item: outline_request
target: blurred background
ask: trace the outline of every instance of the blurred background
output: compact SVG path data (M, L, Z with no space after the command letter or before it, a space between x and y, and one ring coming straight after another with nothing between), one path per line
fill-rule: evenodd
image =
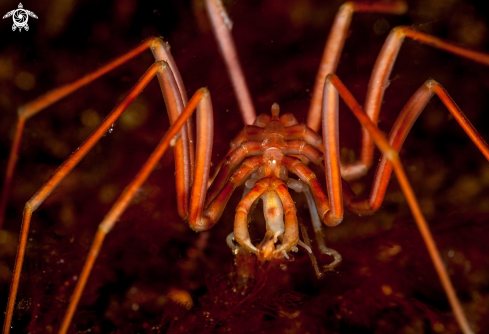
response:
M122 333L254 331L305 333L459 332L395 178L390 185L383 207L372 217L357 217L348 213L340 226L326 229L328 244L342 253L345 262L321 280L316 279L308 256L302 249L286 267L272 268L243 285L225 238L232 230L233 212L243 190L237 190L219 223L211 231L197 235L177 216L172 152L168 152L106 240L71 328L71 332ZM228 149L230 140L243 126L232 89L209 26L202 0L184 1L110 1L52 0L41 2L24 2L23 7L35 13L39 19L29 18L29 31L12 31L12 18L0 20L0 171L4 173L16 119L16 108L48 91L81 77L151 36L162 36L170 45L190 97L200 87L210 88L216 120L212 164L217 165ZM157 144L168 127L165 106L156 80L152 81L111 130L34 214L13 326L15 332L55 332L98 224ZM436 96L416 123L401 152L401 158L432 229L454 283L475 330L482 333L488 330L489 257L484 243L489 233L489 165ZM292 112L301 121L305 121L315 75L332 20L342 1L293 0L223 1L234 23L233 34L257 112L268 112L275 101L281 105L281 112ZM109 74L36 115L27 122L4 227L0 235L0 297L5 306L24 204L95 128L154 61L149 50ZM489 52L489 7L484 2L412 0L407 15L355 14L337 73L360 102L364 102L369 76L377 55L391 27L404 24L473 49ZM378 126L387 134L399 111L416 89L430 77L441 83L487 141L489 137L489 68L406 39L392 73ZM360 127L344 105L340 105L341 144L344 161L355 159L359 152ZM365 179L351 183L358 196L368 197L373 171ZM312 231L302 196L295 196L302 222ZM19 7L17 1L3 0L0 5L0 15ZM261 239L263 226L250 227L257 241ZM190 311L175 304L175 300L186 301ZM329 263L329 257L319 257L320 263Z

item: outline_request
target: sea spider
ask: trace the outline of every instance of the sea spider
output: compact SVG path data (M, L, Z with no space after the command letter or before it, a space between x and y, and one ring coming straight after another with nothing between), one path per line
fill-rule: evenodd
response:
M413 84L413 87L412 91L417 88L418 85L419 87L419 84ZM404 99L398 98L403 101L400 102L401 106L406 100L407 99ZM286 108L283 103L279 100L280 101L282 106ZM408 97L411 93L406 93ZM459 100L458 100L455 98L456 101L460 103ZM214 99L216 99L216 97L214 94ZM449 90L450 94L451 93L453 92ZM287 71L282 70L282 71L287 72ZM425 79L427 78L423 78L423 80ZM253 89L257 89L259 88L255 88ZM194 91L196 90L192 90L192 92ZM434 77L436 76L434 75L433 75ZM397 111L399 109L398 107ZM466 109L465 107L464 110ZM321 44L320 42L319 44ZM388 128L387 126L386 128ZM417 87L414 87L415 86ZM117 130L117 127L116 128Z

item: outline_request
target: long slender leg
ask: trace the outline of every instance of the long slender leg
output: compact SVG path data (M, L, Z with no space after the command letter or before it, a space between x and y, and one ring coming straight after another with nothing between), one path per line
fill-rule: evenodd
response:
M82 87L88 84L133 58L149 48L153 52L156 61L162 60L167 61L176 78L178 89L183 100L183 104L186 104L187 98L183 82L169 50L169 46L159 38L151 38L146 40L125 54L108 63L97 70L71 83L50 91L34 100L18 108L18 120L7 166L0 202L0 230L3 225L6 207L14 172L18 157L19 148L25 122L32 117L41 111ZM177 174L179 169L177 167Z
M104 120L99 126L85 141L56 171L50 178L25 205L23 220L21 230L17 255L10 290L3 330L3 333L9 333L12 316L22 268L32 213L40 206L49 195L59 184L63 180L93 147L108 130L111 126L146 86L158 71L165 71L170 69L164 61L160 61L153 64L119 104Z
M352 1L348 1L340 7L336 15L327 40L324 49L320 65L316 77L307 120L307 125L316 132L320 129L322 96L325 79L328 74L336 72L338 64L349 29L353 13L356 12L372 12L403 15L407 10L407 5L404 1L382 2L375 2L371 3Z
M417 90L406 104L396 120L389 136L389 144L398 152L399 152L412 126L431 98L436 94L442 101L453 116L488 161L489 159L489 147L481 136L439 83L433 80L428 80ZM383 156L377 168L369 198L361 201L350 200L346 207L351 211L362 214L369 214L379 209L383 201L392 171L392 164Z
M332 89L324 89L323 104L323 124L322 129L325 160L325 170L327 190L331 208L327 216L327 225L332 226L339 224L343 220L344 209L343 204L341 175L339 158L340 154L339 143L339 124L338 114L339 104L338 93Z
M181 179L189 179L192 183L192 174L194 163L194 152L195 152L193 136L194 131L193 128L192 118L187 119L187 126L182 129L182 141L178 142L175 151L176 175L176 184L182 184ZM171 53L169 44L164 42L161 38L156 38L151 47L151 50L156 61L163 60L167 62L173 74L171 80L175 80L178 87L179 94L183 104L183 106L178 106L178 112L168 110L170 119L172 123L182 111L184 106L188 103L188 99L184 84L178 69ZM184 155L189 158L184 162L178 161L177 157L181 155L177 152L180 150L184 151ZM164 82L162 79L160 74L157 74L161 88ZM176 93L176 86L172 86L172 90L175 91L175 96L179 96ZM176 190L179 192L180 188Z
M206 7L208 15L212 25L214 35L219 46L220 53L224 59L228 73L234 89L238 102L243 120L245 124L253 124L256 118L256 114L249 90L240 64L238 56L231 33L232 23L227 14L221 0L206 0Z
M364 128L368 131L374 142L389 162L391 163L400 185L420 231L433 263L449 301L457 321L461 329L465 333L472 333L466 317L447 273L445 269L440 255L413 191L407 178L404 171L397 152L389 143L382 133L363 110L358 103L336 75L332 74L327 76L324 89L323 118L323 123L328 123L328 113L337 114L338 104L334 95L339 94ZM323 129L328 128L328 124L324 124ZM331 97L334 101L329 101Z
M175 175L177 199L177 211L182 219L186 219L188 215L188 202L190 186L192 182L193 164L193 147L190 146L190 132L188 131L189 127L184 127L181 133L181 140L177 141L174 147L175 167ZM170 125L173 125L176 120L182 112L186 102L180 94L177 86L177 82L174 76L164 75L167 73L157 73L158 78L170 121Z
M166 133L158 145L130 184L125 189L100 224L97 232L88 254L87 258L72 296L60 329L59 333L63 334L67 332L78 303L94 263L100 250L104 239L117 222L119 218L128 206L133 198L137 191L146 180L169 146L171 141L178 133L197 107L197 125L198 133L201 126L205 129L208 125L207 120L212 121L212 111L210 99L210 94L207 89L201 88L193 96L182 113ZM205 150L209 140L206 139L197 135L198 140L197 147L198 151L196 168L197 174L199 171L199 158ZM193 189L200 191L200 184L194 185Z
M401 26L393 29L387 38L378 57L369 82L365 105L365 110L367 114L376 125L381 107L384 93L388 85L388 80L403 41L407 37L428 45L472 60L489 66L489 55L464 48L424 33L415 30L409 27ZM374 145L370 136L366 130L362 128L361 163L361 170L365 171L372 165L373 151Z

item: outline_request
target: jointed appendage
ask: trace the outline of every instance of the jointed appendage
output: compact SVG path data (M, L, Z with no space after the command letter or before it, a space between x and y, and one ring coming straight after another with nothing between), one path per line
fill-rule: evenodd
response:
M184 104L188 101L183 82L170 52L169 45L164 42L159 38L151 38L146 40L125 54L108 63L99 69L85 76L74 82L53 90L18 108L17 112L18 116L18 120L7 165L0 201L0 229L2 228L9 194L16 165L25 122L46 108L109 72L125 63L138 55L148 49L152 51L156 61L163 60L167 62L176 77L179 93Z
M152 50L156 60L123 100L26 204L4 326L4 333L9 333L32 214L105 133L154 76L158 78L169 116L171 126L139 172L123 192L100 224L61 325L60 333L66 333L104 240L169 146L174 146L178 213L196 231L206 231L218 222L233 192L243 184L246 190L236 209L233 231L226 240L233 252L251 252L263 262L287 258L301 246L310 254L317 275L321 276L323 270L333 270L341 261L341 255L325 246L321 221L330 228L342 222L345 209L358 214L371 214L380 208L393 170L415 219L458 323L464 334L472 332L400 161L398 154L410 129L433 95L437 95L483 154L489 161L489 147L438 82L429 79L416 91L403 108L387 139L376 125L387 81L404 38L409 37L458 55L489 65L489 55L464 49L407 27L394 28L387 39L372 72L364 110L335 74L353 12L359 11L401 14L407 10L404 2L374 3L347 2L339 11L328 39L315 86L307 125L299 123L292 114L280 114L278 104L273 104L270 114L256 115L232 39L230 21L220 0L206 0L207 9L220 50L230 75L245 126L232 141L230 149L209 185L213 132L213 114L210 93L206 88L199 89L188 102L183 83L166 44L157 38L146 41L128 53L76 82L52 91L19 109L19 122L9 162L0 210L2 217L25 121L39 111L114 68L148 48ZM338 109L339 95L361 124L363 133L361 160L349 165L340 164ZM305 194L319 251L333 257L333 262L320 269L314 257L305 226L299 224L296 208L289 189ZM345 180L360 177L372 166L373 144L381 150L382 157L376 171L369 199L357 199ZM261 242L255 244L248 231L249 218L258 200L262 200L267 230ZM310 162L325 172L326 192L311 167ZM196 109L196 135L189 118ZM321 126L322 138L317 132ZM304 240L300 240L300 229Z
M53 175L36 193L26 204L23 219L17 255L16 259L3 331L9 333L18 287L32 214L109 129L154 76L158 76L169 115L173 127L159 145L165 148L157 154L163 154L172 139L179 132L179 139L175 145L175 157L177 190L179 186L184 188L183 195L188 192L190 181L190 170L193 166L193 160L192 146L188 129L189 125L187 121L200 99L207 101L202 108L206 114L213 114L209 112L210 104L210 95L205 89L198 92L192 101L187 104L187 99L183 83L176 67L173 74L170 63L175 66L167 45L160 38L154 38L144 42L139 46L125 55L108 64L99 70L71 84L55 90L45 95L22 108L25 112L20 114L22 122L27 118L122 63L147 48L151 49L157 61L153 64L115 109L109 114L99 126L71 156L59 167ZM77 285L82 287L76 289L68 310L70 317L66 317L62 327L66 331L82 290L97 254L98 250L91 253L85 265L86 270L80 277ZM114 208L110 214L116 216L121 214L158 160L157 158L152 161L152 166L144 177L138 175L134 182L140 182L136 188L131 190L126 189L125 196ZM112 221L108 215L98 230L107 233L115 222L115 217ZM98 234L95 239L93 247L100 248L103 238ZM184 113L184 104L188 105ZM179 117L182 112L185 116ZM183 159L184 155L189 158Z
M400 185L409 205L428 250L430 256L434 265L460 327L464 333L473 333L469 325L449 277L444 266L440 255L419 205L405 173L399 158L398 153L391 145L366 114L337 76L332 74L327 77L324 89L324 97L323 101L324 105L332 114L336 114L335 118L337 119L338 101L338 92L355 116L372 137L374 142L383 154L383 160L386 160L392 166L388 173L386 170L380 172L380 179L388 181L392 167L395 172ZM376 201L370 200L369 202L365 201L360 202L362 213L371 213L368 203ZM371 199L378 195L374 186L372 189ZM489 146L483 141L485 153L489 151ZM323 120L323 130L327 126ZM416 111L419 113L422 109ZM379 196L383 196L384 192Z

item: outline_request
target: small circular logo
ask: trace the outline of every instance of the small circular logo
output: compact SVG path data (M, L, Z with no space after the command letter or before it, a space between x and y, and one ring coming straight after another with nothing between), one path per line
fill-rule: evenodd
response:
M28 21L28 17L30 16L37 19L38 18L33 12L23 9L23 6L20 2L17 9L9 12L3 16L3 19L12 16L13 20L13 24L12 29L14 31L18 28L20 33L23 27L27 32L29 29L29 27L27 23Z
M16 25L20 27L22 27L26 24L28 20L28 16L26 12L25 11L21 9L17 9L14 14L13 17L13 19Z

